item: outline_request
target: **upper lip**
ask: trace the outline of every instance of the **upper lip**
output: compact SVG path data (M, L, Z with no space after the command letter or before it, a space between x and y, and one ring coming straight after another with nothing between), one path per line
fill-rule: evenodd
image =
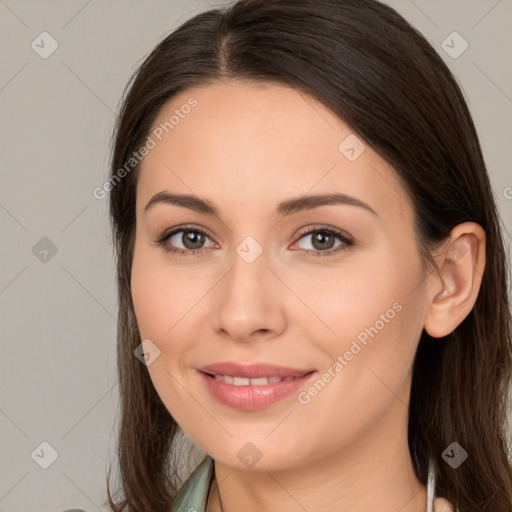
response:
M315 370L307 369L299 369L281 366L269 363L246 364L242 364L234 362L221 362L197 368L199 371L215 375L236 376L251 379L265 377L297 377Z

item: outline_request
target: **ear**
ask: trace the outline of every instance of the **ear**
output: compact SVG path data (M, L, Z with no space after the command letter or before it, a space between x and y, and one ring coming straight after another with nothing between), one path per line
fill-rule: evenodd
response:
M432 337L439 338L449 335L464 320L474 306L479 292L486 261L486 233L480 225L472 222L467 222L454 227L448 239L434 256L440 272L434 271L429 275L427 287L427 305L424 329Z

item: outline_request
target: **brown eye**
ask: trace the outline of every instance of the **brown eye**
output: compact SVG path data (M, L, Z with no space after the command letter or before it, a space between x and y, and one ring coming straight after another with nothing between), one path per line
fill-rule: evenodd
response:
M310 238L310 248L300 248L301 252L308 256L327 256L336 254L353 246L356 243L346 234L333 228L318 228L307 231L301 235L297 244L303 239ZM340 242L336 246L336 239Z
M312 237L312 243L313 247L319 250L332 249L336 240L336 237L324 231L321 231L311 235Z
M156 242L164 248L168 252L184 255L190 254L193 255L199 255L205 248L204 244L206 240L211 240L205 232L197 228L187 228L181 227L161 236ZM206 247L210 247L215 244L212 242L210 246Z
M200 248L204 242L205 238L206 238L204 234L197 231L187 230L183 230L176 233L184 233L176 238L182 243L185 248L190 249L196 249ZM177 236L175 234L171 239Z

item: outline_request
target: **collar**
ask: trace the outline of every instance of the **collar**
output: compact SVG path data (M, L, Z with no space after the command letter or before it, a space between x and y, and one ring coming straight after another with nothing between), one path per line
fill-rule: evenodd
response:
M207 454L200 464L196 468L182 485L176 497L170 512L181 512L191 510L198 512L205 512L208 497L210 488L214 474L214 460Z

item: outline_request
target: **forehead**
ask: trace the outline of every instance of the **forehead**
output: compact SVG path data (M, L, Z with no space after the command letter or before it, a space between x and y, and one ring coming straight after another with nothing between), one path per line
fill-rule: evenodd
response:
M364 200L379 205L387 203L388 214L403 216L411 213L408 198L396 177L394 170L346 124L325 106L304 92L277 84L243 82L215 82L209 85L191 88L183 91L174 97L163 107L151 128L151 136L155 142L154 148L143 159L138 183L137 200L139 210L156 192L173 189L183 193L192 193L205 197L218 197L221 204L225 199L235 197L252 202L279 201L282 197L334 191L357 196L364 196Z

